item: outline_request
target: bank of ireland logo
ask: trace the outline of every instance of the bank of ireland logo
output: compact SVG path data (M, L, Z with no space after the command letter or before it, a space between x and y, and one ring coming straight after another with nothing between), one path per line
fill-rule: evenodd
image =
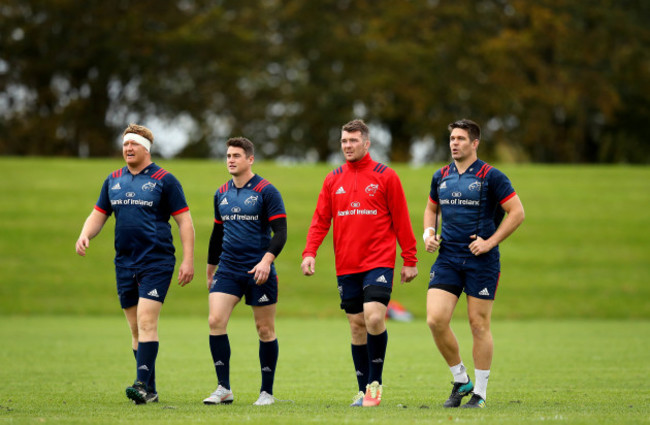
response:
M231 212L236 213L237 213L241 212L241 208L237 206L235 206L231 208Z
M482 183L480 181L476 181L472 183L468 186L468 189L471 191L481 190Z
M253 206L256 205L258 198L258 196L250 196L244 201L245 205Z
M378 184L370 184L365 188L365 192L368 193L369 196L374 196L376 193L378 189Z
M462 196L462 193L458 191L455 191L451 193L452 197L458 198Z
M148 182L144 184L141 189L144 191L153 191L156 186L156 183Z
M354 208L359 208L361 205L361 203L356 201L349 204Z
M136 196L135 192L128 192L124 195L128 198L132 198Z

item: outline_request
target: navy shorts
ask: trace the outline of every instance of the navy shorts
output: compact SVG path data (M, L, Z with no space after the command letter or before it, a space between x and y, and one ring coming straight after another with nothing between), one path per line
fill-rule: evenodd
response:
M364 302L370 302L375 301L387 305L390 300L392 289L394 269L386 267L381 267L359 273L337 276L339 294L341 299L340 307L348 313L353 314L362 313Z
M430 276L429 289L434 288L442 289L452 293L458 296L463 292L470 296L481 299L494 300L498 286L500 275L500 261L498 257L478 256L480 257L455 257L439 256L431 268Z
M144 268L128 268L116 266L116 278L118 295L121 307L124 309L137 305L139 298L144 298L154 300L163 303L165 299L170 286L174 271L174 265L159 265L159 266Z
M239 272L227 270L223 270L219 267L213 278L210 288L210 293L219 292L233 295L239 298L245 297L245 304L253 306L263 306L276 304L278 297L278 280L276 272L272 269L267 281L263 284L259 285L255 283L254 275L246 272Z

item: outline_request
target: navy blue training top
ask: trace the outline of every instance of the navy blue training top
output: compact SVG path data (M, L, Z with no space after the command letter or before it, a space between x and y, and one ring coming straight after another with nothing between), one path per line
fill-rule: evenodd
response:
M474 256L467 246L473 241L469 236L477 234L484 239L489 238L495 231L503 215L501 205L517 194L505 174L478 158L463 174L459 174L454 162L435 172L432 179L429 197L431 201L439 205L442 215L442 225L440 254L454 256ZM485 255L499 256L498 245Z
M153 163L136 175L131 174L126 166L111 173L104 181L95 209L107 215L115 214L115 262L116 266L140 268L163 264L174 265L176 261L171 229L169 222L170 217L189 210L180 182L171 173Z
M270 221L287 216L282 198L278 190L266 180L255 174L243 187L238 189L234 184L233 180L228 181L216 191L214 198L215 222L224 226L224 232L222 250L218 267L222 270L247 271L253 268L262 258L268 250L271 238L271 230Z

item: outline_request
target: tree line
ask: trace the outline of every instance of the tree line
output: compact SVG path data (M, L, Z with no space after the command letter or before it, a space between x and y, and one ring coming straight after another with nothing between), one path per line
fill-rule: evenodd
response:
M447 123L466 116L483 125L482 157L508 161L587 163L649 163L650 147L643 125L650 120L650 2L627 0L576 1L566 0L404 0L393 2L362 0L114 0L4 0L0 8L0 155L115 156L118 136L127 123L151 117L173 123L183 118L189 142L178 155L207 158L229 136L244 135L260 146L263 156L325 159L337 150L340 125L358 116L390 135L390 161L409 161L413 144L429 141L428 161L447 158Z

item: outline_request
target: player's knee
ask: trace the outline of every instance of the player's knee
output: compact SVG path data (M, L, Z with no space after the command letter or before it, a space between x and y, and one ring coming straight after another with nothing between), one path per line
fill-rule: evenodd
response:
M222 318L217 315L210 314L208 318L208 322L210 330L213 334L224 334L226 329L226 321Z
M375 308L371 309L367 309L364 313L365 325L367 332L371 334L376 335L383 332L386 327L385 322L386 312L385 308Z
M365 321L362 314L354 314L348 315L348 319L350 327L351 339L353 344L358 345L362 345L366 343L367 332L366 328Z
M129 326L132 336L132 337L136 342L138 339L138 334L139 336L138 328L138 324L136 323L132 323L134 324L129 324Z
M149 339L157 335L157 322L152 320L144 319L138 320L138 326L137 333L139 338Z
M427 324L432 332L435 333L443 332L449 328L450 322L448 318L441 315L433 314L427 314L427 319L426 317Z
M427 315L426 322L431 331L435 331L439 326L439 323L434 316Z
M490 320L482 316L476 315L470 315L469 319L470 327L472 333L474 337L482 337L490 334Z
M275 339L275 333L274 326L270 324L266 323L256 323L257 332L260 340L265 341L270 341Z
M362 318L362 320L354 321L350 321L350 329L352 334L355 335L362 335L366 333L366 327L365 323Z

